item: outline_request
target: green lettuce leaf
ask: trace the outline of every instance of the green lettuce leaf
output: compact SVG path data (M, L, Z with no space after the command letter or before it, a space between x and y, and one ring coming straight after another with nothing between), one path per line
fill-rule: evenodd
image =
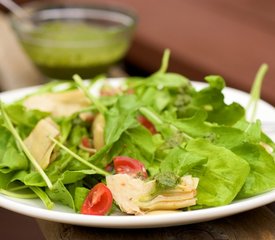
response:
M247 178L244 185L238 194L237 198L245 198L269 191L275 188L275 168L274 157L266 151L263 147L258 144L246 143L232 149L233 152L244 159L249 163L251 169Z
M203 156L208 158L206 166L200 170L196 169L193 173L195 176L199 177L199 181L197 199L198 197L197 203L198 205L207 206L214 206L225 205L231 203L238 193L242 187L245 182L250 170L249 164L242 158L238 156L231 151L223 147L216 146L209 142L205 140L201 139L190 140L186 146L186 150L189 152L199 154Z
M55 202L59 202L75 210L75 206L73 197L72 196L68 190L62 182L62 181L59 180L53 184L53 188L51 190L47 188L46 190L46 194L49 196L51 200Z
M115 106L108 111L105 115L105 117L106 123L104 133L105 131L105 141L106 145L116 142L120 137L123 132L130 128L136 127L138 124L136 118L136 113L139 107L140 107L135 96L133 95L126 95L118 98L118 100Z
M198 166L202 167L208 161L207 157L202 156L196 153L190 152L188 152L182 148L176 147L170 151L166 157L162 162L161 160L160 168L161 172L172 172L179 176L183 176L189 173L191 169Z

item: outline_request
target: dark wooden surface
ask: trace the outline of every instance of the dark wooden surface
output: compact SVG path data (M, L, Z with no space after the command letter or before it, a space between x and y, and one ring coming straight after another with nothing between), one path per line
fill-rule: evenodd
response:
M15 213L0 207L0 239L3 240L18 240L16 239L24 240L28 239L29 240L45 240L45 239L35 219L30 217Z
M158 240L175 240L179 239L198 240L242 240L246 239L253 240L270 240L275 239L275 216L273 212L265 206L257 209L240 214L218 220L189 225L165 228L141 229L107 229L76 226L65 224L58 224L46 221L38 220L38 223L46 239L51 240L61 239L72 240L76 239L81 240L100 240L124 240L128 239L135 240L147 239Z

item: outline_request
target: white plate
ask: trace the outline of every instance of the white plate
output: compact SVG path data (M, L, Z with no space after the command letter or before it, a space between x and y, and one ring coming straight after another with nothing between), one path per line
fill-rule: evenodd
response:
M275 201L275 190L243 200L237 201L225 206L183 212L158 215L136 216L91 216L74 213L71 209L65 207L57 204L53 210L47 210L41 202L37 199L33 200L19 199L13 198L0 194L0 207L28 216L46 220L64 223L87 226L111 228L145 228L162 227L189 224L211 220L231 215L259 207ZM246 106L249 98L248 94L241 91L230 88L224 89L225 98L227 103L234 101L238 102L244 106ZM271 105L261 100L259 103L257 115L260 120L269 122L275 119L275 110ZM36 88L25 88L0 94L1 100L7 102L11 102L31 92ZM206 85L202 83L192 82L197 89ZM271 139L275 140L275 135L271 135ZM115 85L117 84L115 80Z

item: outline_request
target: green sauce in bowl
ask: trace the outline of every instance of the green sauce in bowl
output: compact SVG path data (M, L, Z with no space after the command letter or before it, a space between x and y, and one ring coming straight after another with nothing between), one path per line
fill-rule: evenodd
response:
M106 73L109 67L120 60L124 57L129 47L135 24L135 19L122 12L113 12L116 10L109 8L82 8L64 7L58 8L59 14L56 15L56 8L49 8L37 11L32 18L34 24L33 28L27 30L20 26L20 22L15 22L14 27L18 35L23 47L34 63L47 77L58 79L71 79L73 74L77 73L84 78L89 78L101 73Z

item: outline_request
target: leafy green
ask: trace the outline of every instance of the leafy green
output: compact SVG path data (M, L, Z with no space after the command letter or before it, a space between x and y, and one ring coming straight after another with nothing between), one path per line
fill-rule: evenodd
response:
M28 167L28 161L24 154L20 152L16 151L18 150L14 148L8 148L0 160L0 172L5 173L6 173L18 170L26 170Z
M26 170L28 168L29 164L27 159L23 153L18 151L16 143L13 138L9 131L5 128L0 126L1 137L0 140L0 172L4 173L8 173L14 171L22 169Z
M7 114L13 123L17 125L22 125L25 127L33 128L37 123L37 122L43 118L44 118L50 114L48 113L42 112L38 110L30 110L26 111L25 107L21 104L15 103L16 104L12 104L6 107L5 110Z
M192 140L187 144L186 149L189 152L199 154L207 158L208 160L205 168L194 171L195 176L199 177L198 196L197 194L198 199L197 204L204 206L216 206L228 204L234 199L242 187L245 182L250 170L249 164L242 158L238 156L231 151L223 147L216 146L209 142L205 140L201 139Z
M175 187L182 176L189 175L200 178L197 190L197 204L194 208L212 207L228 204L235 200L249 197L275 189L275 143L262 130L261 121L254 119L263 79L268 67L263 65L257 74L251 93L251 99L247 110L253 105L251 122L247 121L245 109L237 103L225 104L223 92L226 83L221 76L215 75L206 76L205 81L209 84L197 91L187 78L179 74L167 72L170 50L165 50L160 69L147 77L129 77L122 86L114 91L113 96L95 96L91 90L95 81L84 81L76 74L72 82L52 82L39 89L33 94L65 92L77 88L85 94L90 101L91 105L71 115L57 118L37 110L27 110L23 105L24 98L11 104L1 104L0 125L0 193L19 198L39 198L50 210L56 201L79 212L90 189L99 182L105 182L105 177L112 173L105 171L105 167L111 165L115 156L128 156L138 160L144 164L150 180L155 178L157 186L149 197L154 197L163 190ZM51 138L55 145L50 164L43 171L24 144L24 140L39 121L47 116L51 117L59 127L60 133L57 139ZM92 129L93 123L83 118L81 113L86 113L93 118L99 113L103 115L105 120L104 135L105 144L100 150L93 147L94 133ZM154 127L158 133L151 133L140 117L147 119ZM82 142L87 137L91 146L84 148Z
M127 130L120 138L117 142L114 143L108 154L106 164L110 163L113 157L118 156L128 156L132 158L137 159L145 164L146 168L153 176L155 172L154 165L154 161L153 163L154 157L155 147L153 141L152 135L144 127L138 126L138 127Z
M45 181L48 187L51 188L52 188L52 184L50 180L38 163L31 154L30 152L25 145L22 140L18 133L14 127L10 119L5 110L2 102L0 102L1 106L1 113L4 121L4 125L11 133L14 137L18 143L20 147L20 151L22 149L32 164L37 170Z
M21 191L20 193L7 190L3 189L0 189L0 193L4 194L10 197L25 199L32 199L37 198L37 195L32 192L31 193L27 190L29 189L23 189L28 191L26 193L26 191L22 193Z
M41 188L37 187L30 187L31 190L41 199L44 204L48 209L52 209L54 207L54 203L53 203L45 192L45 190L44 192Z
M83 203L87 196L90 190L84 187L79 187L75 188L74 198L75 206L77 211L80 211L81 207L82 207Z
M73 209L75 209L74 199L68 190L62 182L61 180L57 180L59 181L55 182L52 189L46 189L46 193L50 198L51 200L55 202L59 202Z
M207 158L196 153L187 152L187 151L179 147L176 147L169 152L165 159L161 162L160 167L161 172L172 172L177 175L179 176L183 176L188 174L194 168L198 166L202 166L206 163L208 159Z
M14 175L14 173L13 172L7 173L1 173L0 171L0 189L6 189L10 182L11 182Z
M247 178L244 185L238 194L237 198L245 198L269 191L275 188L275 168L274 159L262 146L258 144L249 143L245 143L239 146L232 149L233 152L244 159L248 162L251 169Z
M105 131L105 142L107 145L116 142L119 138L123 132L130 128L136 127L137 126L136 113L138 109L140 106L137 101L136 97L133 95L124 95L118 97L117 102L114 107L109 110L105 115L106 122Z
M97 172L99 174L106 175L110 174L105 171L99 168L93 164L84 159L83 158L76 154L68 148L58 141L53 138L50 138L53 142L57 144L58 146L64 150L73 157L80 162L90 168Z
M194 95L190 104L192 108L202 109L206 110L208 115L206 120L210 122L226 125L232 125L243 117L245 112L242 106L236 103L232 103L228 105L224 102L224 96L221 90L225 86L223 78L218 76L208 76L204 79L209 82L209 86L201 90Z

